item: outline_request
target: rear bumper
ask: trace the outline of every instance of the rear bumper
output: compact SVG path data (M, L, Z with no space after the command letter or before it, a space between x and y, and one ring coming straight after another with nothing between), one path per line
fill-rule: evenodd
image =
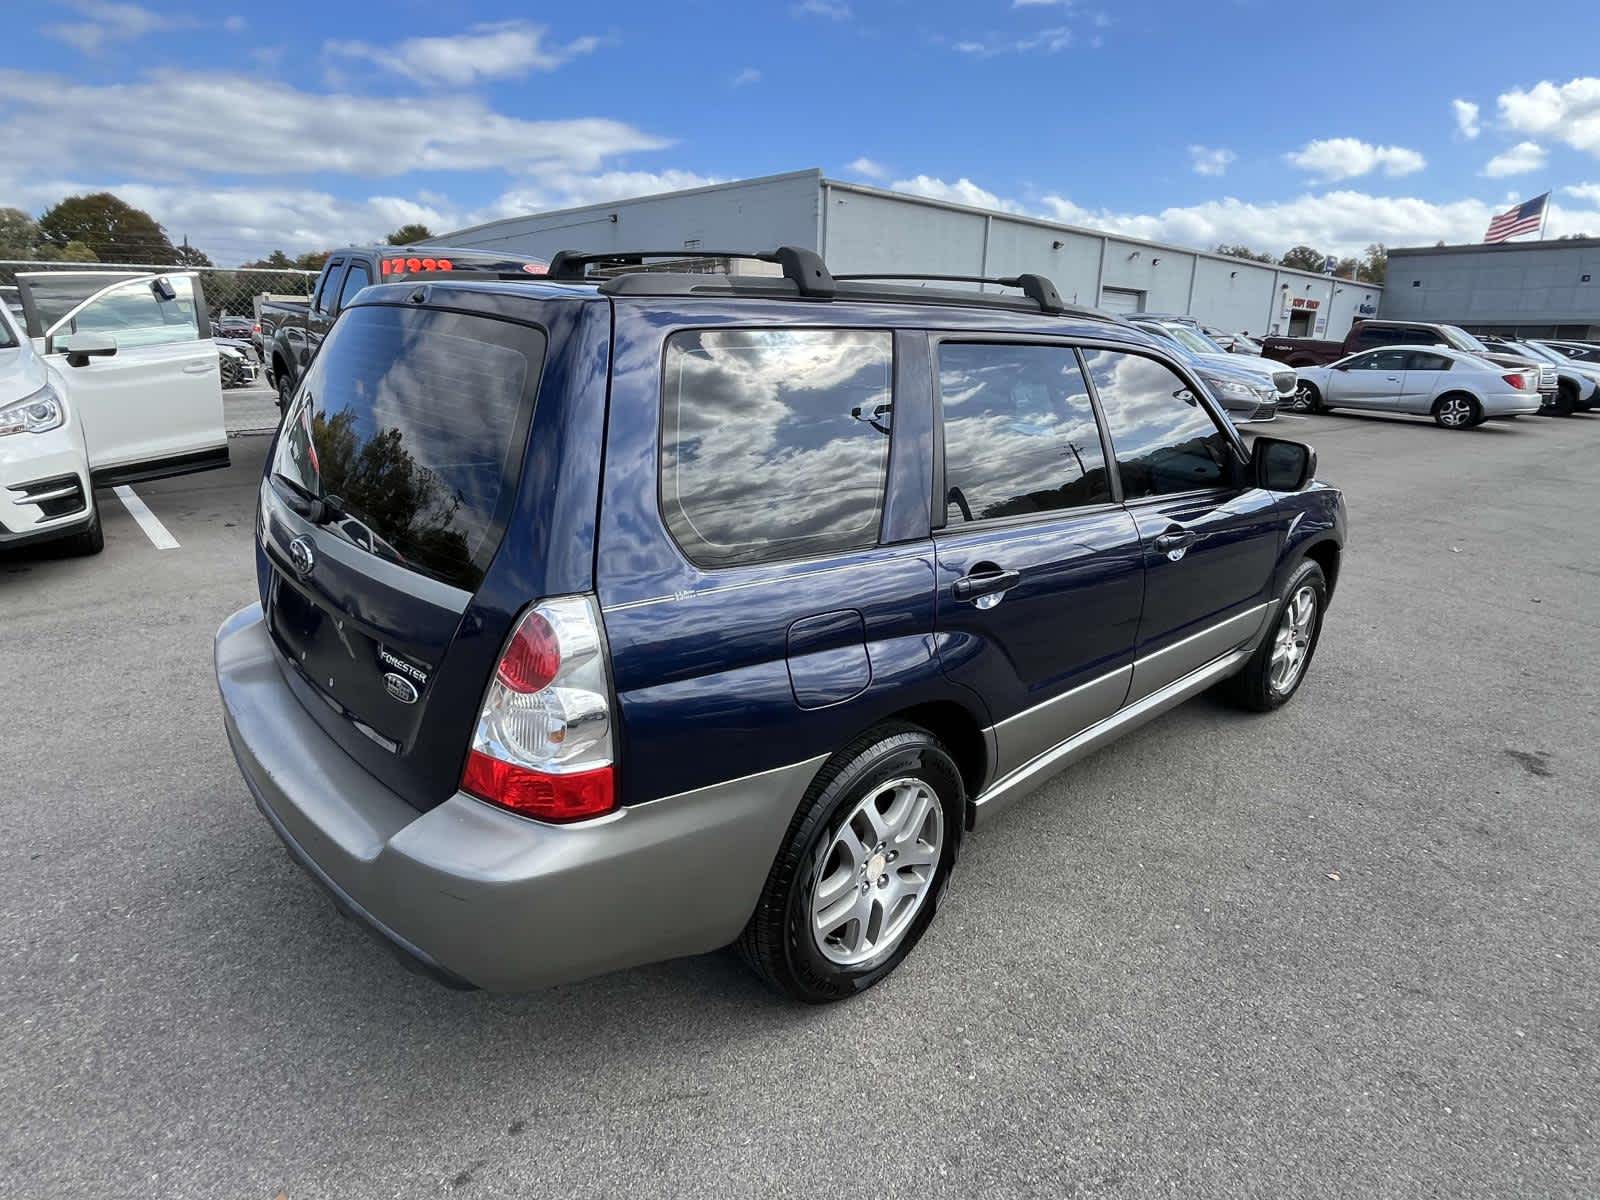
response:
M814 760L622 810L590 822L554 827L520 818L459 793L424 814L414 809L347 756L304 711L285 681L258 604L229 617L216 635L215 660L227 734L241 772L258 805L295 857L352 913L423 970L448 983L505 991L527 990L637 964L715 949L737 938L755 904L793 813L822 760Z
M1537 414L1541 408L1541 398L1539 393L1515 392L1487 394L1483 399L1483 412L1486 417L1498 417L1518 415Z

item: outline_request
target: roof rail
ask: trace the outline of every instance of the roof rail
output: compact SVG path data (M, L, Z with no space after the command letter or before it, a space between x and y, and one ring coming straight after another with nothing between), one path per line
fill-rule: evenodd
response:
M991 277L949 274L897 273L856 273L837 275L835 279L841 281L906 280L989 284L1020 289L1029 298L1035 301L1042 312L1055 315L1076 312L1100 314L1089 308L1071 308L1064 304L1053 282L1045 276L1033 273L1025 273L1012 277Z
M794 283L800 295L830 299L835 293L834 278L816 252L803 247L781 246L771 251L743 251L696 248L674 250L560 251L550 261L546 278L553 281L566 282L584 281L588 278L586 268L592 265L615 267L640 266L646 258L677 259L740 258L777 264L782 268L783 276Z

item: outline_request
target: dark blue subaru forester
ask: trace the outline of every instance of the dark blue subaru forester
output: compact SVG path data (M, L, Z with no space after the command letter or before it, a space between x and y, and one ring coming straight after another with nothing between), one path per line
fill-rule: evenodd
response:
M811 251L756 253L771 274L695 274L648 254L558 255L545 282L447 281L369 287L341 314L295 395L260 481L256 565L260 599L219 630L215 656L228 736L254 800L300 864L410 962L457 986L522 989L734 943L767 982L807 1002L843 999L892 972L932 922L965 833L1077 758L1213 684L1247 709L1285 704L1304 678L1339 571L1346 524L1341 493L1316 481L1308 447L1263 436L1248 448L1188 368L1126 322L1066 306L1043 276L994 280L1006 293L832 274Z

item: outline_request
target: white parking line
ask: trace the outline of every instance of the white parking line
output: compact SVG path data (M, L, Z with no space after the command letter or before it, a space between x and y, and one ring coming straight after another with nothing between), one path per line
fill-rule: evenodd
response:
M179 548L179 543L130 486L122 485L113 489L118 498L158 550L167 550Z

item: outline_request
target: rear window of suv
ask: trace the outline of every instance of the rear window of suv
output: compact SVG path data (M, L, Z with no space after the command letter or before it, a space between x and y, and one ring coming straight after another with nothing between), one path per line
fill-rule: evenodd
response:
M343 314L315 359L286 422L272 471L297 494L327 501L333 510L328 526L370 552L456 586L475 591L499 543L513 499L546 342L539 330L494 319L406 307L362 306Z
M661 506L670 532L690 560L704 567L726 567L835 552L876 544L882 511L891 419L892 335L886 331L745 329L683 332L670 337L665 352L661 473Z

